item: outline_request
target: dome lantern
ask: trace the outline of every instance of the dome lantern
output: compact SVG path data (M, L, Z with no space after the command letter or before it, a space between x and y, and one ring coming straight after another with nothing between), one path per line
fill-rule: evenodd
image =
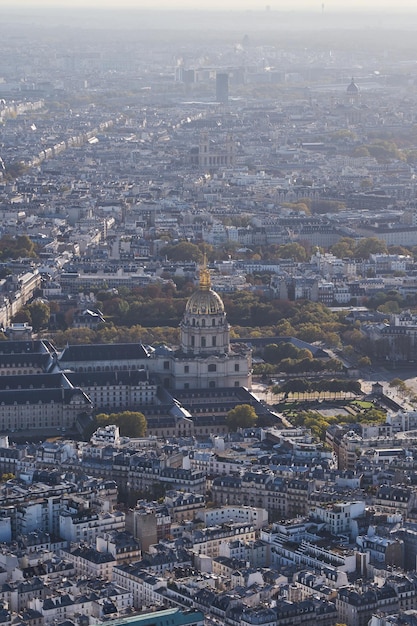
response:
M204 253L203 264L201 268L200 267L199 278L199 286L200 290L202 290L207 291L211 289L211 281L210 272L208 268L207 267L207 259L205 254Z

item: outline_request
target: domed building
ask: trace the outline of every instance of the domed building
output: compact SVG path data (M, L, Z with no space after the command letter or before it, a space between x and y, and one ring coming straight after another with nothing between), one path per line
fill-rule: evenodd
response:
M358 86L355 82L353 76L350 83L347 87L346 92L346 97L349 103L353 104L357 103L360 97L360 90Z
M180 324L181 337L179 350L173 352L171 359L171 374L172 386L177 389L198 389L222 387L251 387L251 351L246 344L230 344L230 327L227 320L223 302L221 298L211 287L210 272L204 263L200 271L199 289L192 294L187 303L183 318Z
M189 298L180 327L181 331L181 349L184 354L195 356L207 355L215 353L228 353L230 348L229 341L229 326L227 322L223 302L219 295L211 288L210 272L204 265L200 271L200 278L199 289Z

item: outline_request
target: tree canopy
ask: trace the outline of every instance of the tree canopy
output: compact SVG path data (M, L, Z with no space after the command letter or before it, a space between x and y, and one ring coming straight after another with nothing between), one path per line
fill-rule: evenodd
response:
M50 319L50 305L40 300L35 300L18 311L13 318L13 322L27 323L33 326L33 330L37 332L47 327Z
M345 258L368 259L370 254L387 253L388 249L386 244L383 240L373 237L364 238L357 241L349 237L342 237L339 241L332 246L330 250L333 254L339 258Z
M226 419L226 423L230 431L235 431L240 428L249 428L256 425L257 419L257 415L254 408L250 405L246 404L242 404L236 406L227 413Z
M30 257L36 257L36 246L27 235L24 235L13 237L7 234L0 238L0 260L3 261L14 259Z
M364 424L371 424L384 423L386 419L386 413L382 410L377 409L370 405L368 407L364 407L354 414L337 414L337 408L333 415L324 415L318 411L313 410L299 411L289 417L290 421L296 426L303 426L310 429L314 436L324 441L325 437L326 431L331 424L353 424L357 423Z
M169 259L173 261L190 261L201 262L203 255L199 247L191 242L186 241L182 241L178 243L171 245L167 245L162 251L167 257Z
M107 414L103 413L97 414L96 419L97 424L100 425L114 424L120 427L120 435L133 438L142 437L146 434L147 426L147 422L145 417L141 412L123 411L124 412Z

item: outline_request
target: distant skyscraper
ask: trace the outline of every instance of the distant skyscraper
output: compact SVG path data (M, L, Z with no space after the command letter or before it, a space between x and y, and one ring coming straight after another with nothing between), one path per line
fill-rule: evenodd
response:
M226 73L216 73L216 102L226 103L228 102L229 94L229 75Z

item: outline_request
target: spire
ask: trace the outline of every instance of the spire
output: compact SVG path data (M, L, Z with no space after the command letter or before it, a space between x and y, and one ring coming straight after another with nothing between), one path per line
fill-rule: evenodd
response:
M207 266L207 258L204 252L203 261L199 273L199 284L200 290L211 290L211 281L210 272Z

